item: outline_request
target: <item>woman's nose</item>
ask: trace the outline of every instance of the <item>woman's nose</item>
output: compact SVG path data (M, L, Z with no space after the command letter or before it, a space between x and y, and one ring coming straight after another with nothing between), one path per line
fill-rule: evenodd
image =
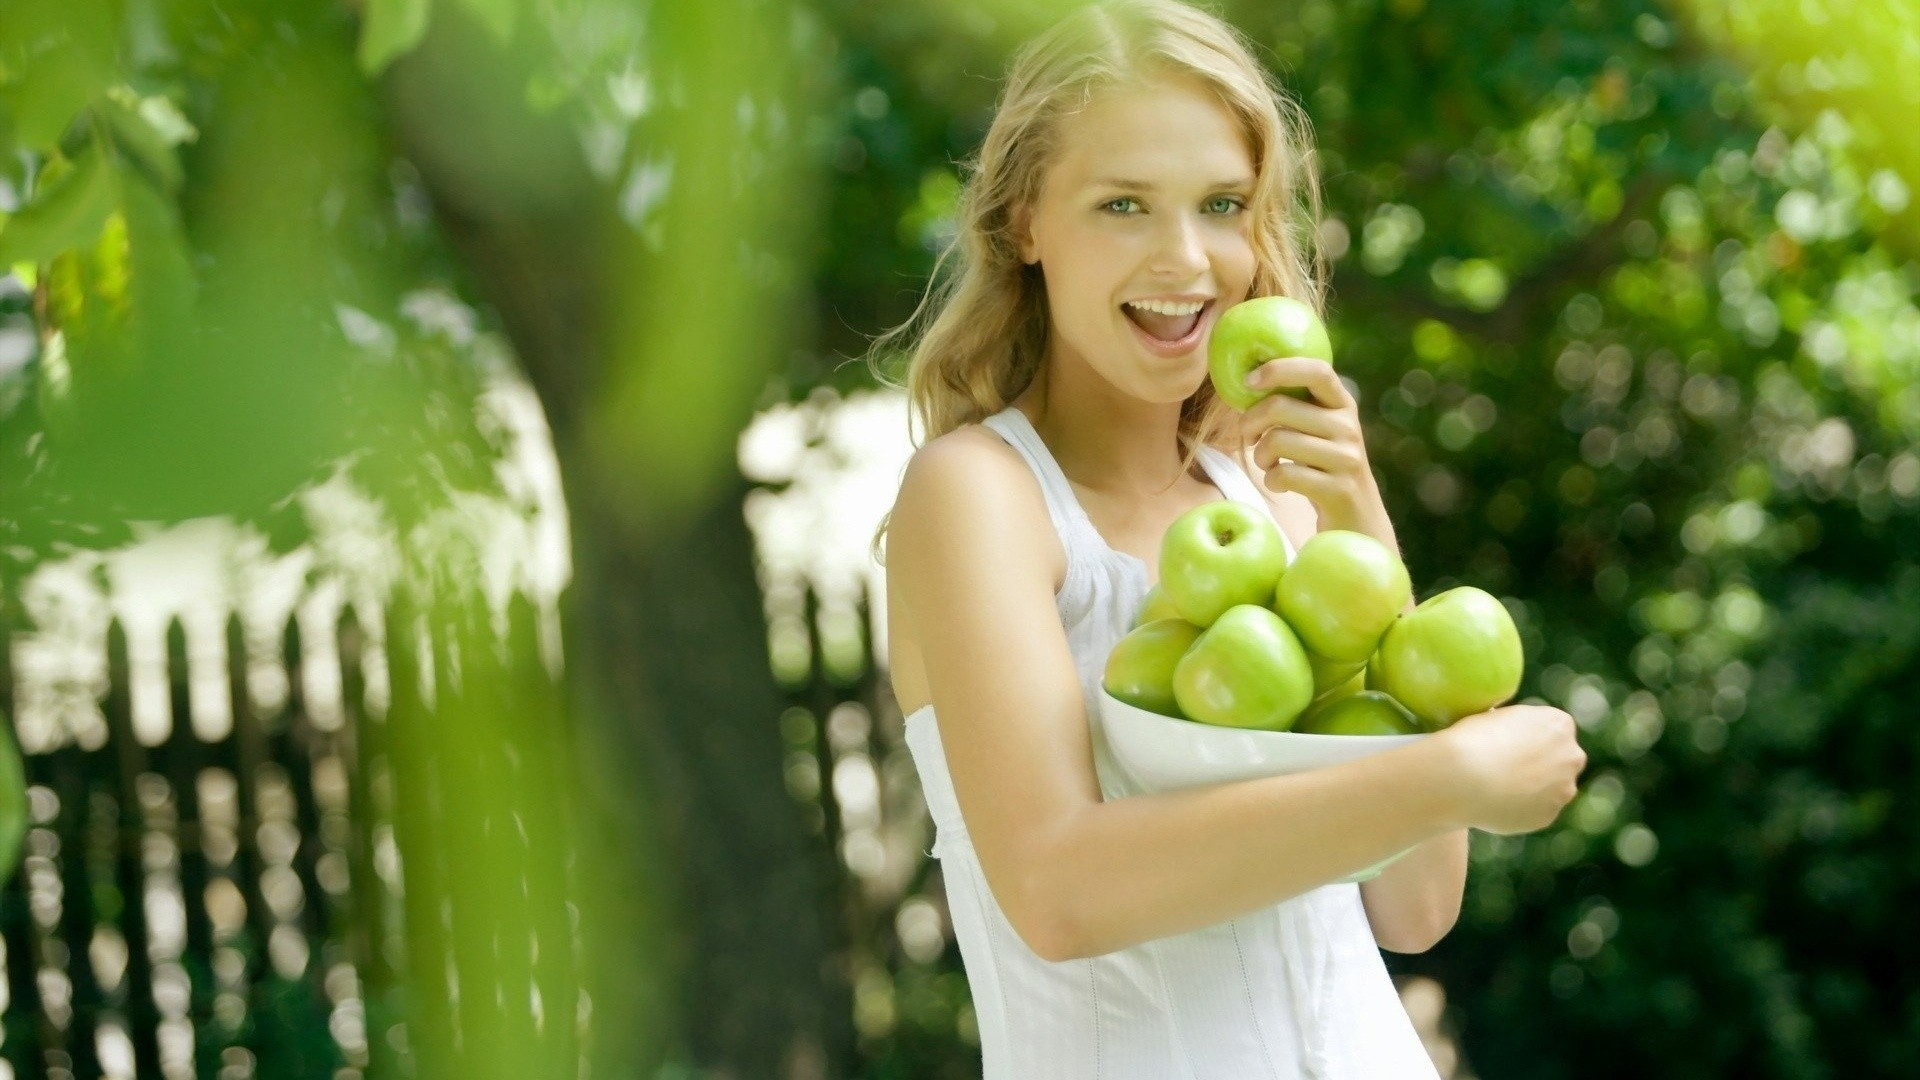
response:
M1207 265L1207 257L1200 228L1190 215L1176 215L1166 218L1169 223L1162 231L1156 250L1156 263L1155 270L1172 274L1204 269Z

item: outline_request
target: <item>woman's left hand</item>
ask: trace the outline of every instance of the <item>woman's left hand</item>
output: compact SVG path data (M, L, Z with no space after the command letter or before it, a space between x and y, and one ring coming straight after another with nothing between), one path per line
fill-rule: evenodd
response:
M1356 402L1331 364L1315 358L1283 357L1265 362L1248 375L1249 387L1273 391L1250 407L1241 417L1242 438L1253 443L1255 465L1263 472L1263 485L1274 492L1293 490L1309 498L1318 512L1321 530L1344 529L1366 533L1394 547L1393 533L1367 455ZM1287 387L1305 388L1311 399L1302 400L1280 390Z

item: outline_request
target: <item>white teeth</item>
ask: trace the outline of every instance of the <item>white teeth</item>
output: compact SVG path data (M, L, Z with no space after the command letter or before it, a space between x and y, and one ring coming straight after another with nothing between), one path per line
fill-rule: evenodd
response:
M1151 300L1127 301L1125 305L1156 313L1174 316L1185 316L1197 313L1205 306L1204 302L1193 302L1185 303Z

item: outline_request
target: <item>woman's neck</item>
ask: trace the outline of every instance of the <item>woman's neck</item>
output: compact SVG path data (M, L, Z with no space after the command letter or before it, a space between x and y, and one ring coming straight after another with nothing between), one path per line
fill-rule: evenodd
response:
M1085 374L1100 387L1067 385L1050 361L1013 404L1024 412L1065 474L1081 488L1120 497L1146 499L1164 496L1189 472L1182 466L1179 427L1181 403L1152 404L1119 393L1090 371Z

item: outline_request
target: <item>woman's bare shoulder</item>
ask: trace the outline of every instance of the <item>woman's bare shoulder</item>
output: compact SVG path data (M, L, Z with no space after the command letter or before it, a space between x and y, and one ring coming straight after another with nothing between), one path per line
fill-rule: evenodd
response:
M1018 452L984 424L967 424L934 438L916 450L908 459L893 511L893 521L985 498L1003 499L1011 495L1017 503L1028 490L1039 499L1037 486L1032 484Z
M959 529L1010 555L1051 535L1043 492L1017 450L982 424L969 424L936 437L915 451L908 461L889 521L889 537L900 531L910 535L922 525L944 533ZM1057 541L1051 545L1064 563ZM889 566L895 562L890 551Z
M909 457L909 468L926 461L937 462L948 468L958 467L988 470L1007 470L1011 476L1011 470L1022 465L1019 455L1009 443L983 423L971 423L956 428L931 440ZM964 462L964 466L953 466L950 462Z

